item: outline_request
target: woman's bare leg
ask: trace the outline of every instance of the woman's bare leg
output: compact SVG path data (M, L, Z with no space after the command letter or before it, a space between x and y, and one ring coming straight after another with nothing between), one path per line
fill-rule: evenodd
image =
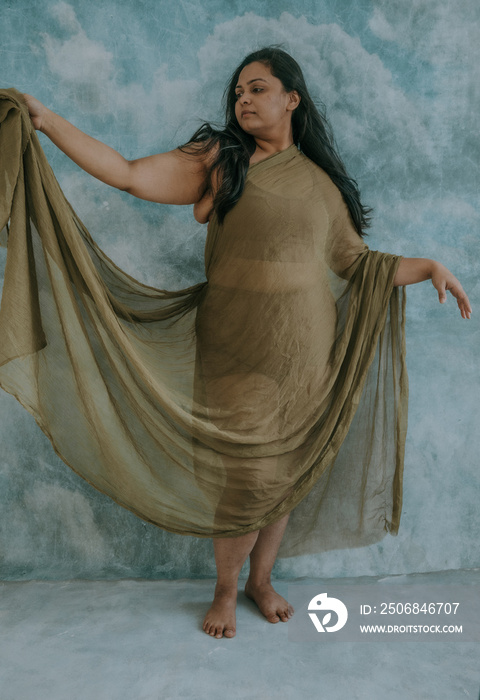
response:
M294 609L283 597L276 593L271 583L271 573L284 532L289 518L289 513L284 518L261 529L255 544L250 554L250 572L245 587L245 594L255 602L268 621L275 623L281 620L285 622L293 615Z
M229 638L235 636L236 630L236 617L235 613L237 596L238 576L243 565L256 542L259 534L259 530L234 538L213 538L217 575L214 600L204 619L203 628L207 634L220 638L224 635Z
M270 622L286 621L293 613L293 609L284 598L276 593L270 583L270 575L288 519L288 515L281 520L260 530L235 538L213 538L217 573L217 581L214 600L204 619L203 628L206 633L218 638L235 636L236 624L235 612L238 586L238 575L250 553L250 575L245 589L246 595L254 600L261 611ZM249 403L255 407L261 404L268 412L264 397L270 397L271 405L270 414L279 407L278 388L275 381L262 374L252 373L248 375L229 374L206 382L205 388L209 406L213 413L216 408L225 408L226 424L217 416L214 422L220 428L230 429L231 414L243 416L243 428L259 429L253 421L250 427L247 422L256 419L258 411L247 411ZM240 459L226 456L222 457L224 463L226 480L223 493L217 508L216 519L220 525L234 517L240 506L238 500L239 484L245 491L248 487L248 472ZM263 486L276 478L277 458L273 456L250 461L250 468L253 493L263 471ZM261 504L256 504L259 516L261 511ZM255 508L252 501L250 508Z

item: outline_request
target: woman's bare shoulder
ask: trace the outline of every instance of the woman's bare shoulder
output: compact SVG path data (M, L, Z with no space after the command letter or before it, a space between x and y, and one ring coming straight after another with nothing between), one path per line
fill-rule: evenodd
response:
M198 141L192 141L185 144L177 149L178 153L185 155L188 159L192 159L200 163L207 168L211 167L217 157L219 149L219 143L210 138L206 140Z

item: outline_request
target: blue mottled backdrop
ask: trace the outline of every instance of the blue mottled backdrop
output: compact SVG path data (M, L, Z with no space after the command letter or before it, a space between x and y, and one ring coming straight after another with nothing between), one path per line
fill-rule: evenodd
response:
M132 158L173 148L188 138L203 119L221 119L220 99L229 74L248 51L278 42L300 62L313 95L324 102L347 167L358 180L364 201L375 208L375 220L368 241L371 248L399 254L439 259L460 278L473 304L472 320L463 321L452 297L442 306L430 281L407 288L407 347L410 382L410 409L404 481L404 503L400 533L370 547L276 561L276 577L366 575L472 567L480 565L479 390L479 168L478 115L480 111L480 5L474 0L417 0L413 3L384 0L296 0L295 7L283 0L178 0L35 2L4 0L0 6L0 85L31 93L84 130ZM0 578L214 577L215 571L212 541L172 535L144 522L92 488L62 463L33 419L8 393L0 392ZM148 284L173 290L203 280L203 248L207 229L194 221L191 207L164 206L134 200L84 174L42 135L41 140L65 193L101 247L126 271Z

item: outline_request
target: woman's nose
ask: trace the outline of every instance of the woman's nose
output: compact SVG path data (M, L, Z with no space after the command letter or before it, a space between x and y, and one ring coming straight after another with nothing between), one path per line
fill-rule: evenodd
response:
M240 96L240 102L241 104L245 104L245 103L249 102L249 98L247 94L245 93Z

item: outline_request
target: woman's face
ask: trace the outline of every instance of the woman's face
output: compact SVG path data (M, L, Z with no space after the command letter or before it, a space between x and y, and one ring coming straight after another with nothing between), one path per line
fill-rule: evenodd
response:
M292 112L298 104L300 99L296 90L289 93L285 91L282 83L278 78L272 75L270 67L260 62L254 62L244 67L240 74L235 91L236 96L235 114L240 127L246 132L254 136L265 138L272 136L280 136L284 130L290 130Z

